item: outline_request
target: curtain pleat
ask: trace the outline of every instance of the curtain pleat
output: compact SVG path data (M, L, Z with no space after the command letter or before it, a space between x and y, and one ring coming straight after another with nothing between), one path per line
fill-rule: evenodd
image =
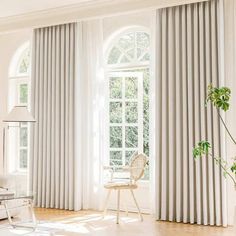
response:
M76 171L74 151L74 91L76 64L76 51L77 45L76 41L77 23L68 24L36 29L34 31L33 41L32 80L32 111L37 121L32 132L32 153L30 177L30 186L35 195L35 202L37 207L56 208L74 210L75 208L75 181L74 177Z
M221 170L210 157L194 161L192 151L194 146L201 140L208 140L212 145L213 155L220 156L222 152L220 139L221 135L220 123L216 111L210 104L205 108L205 103L207 87L211 83L215 86L219 86L220 77L219 72L219 20L220 0L210 1L157 10L157 17L156 22L157 32L156 69L157 73L156 92L158 96L156 107L156 196L156 213L157 219L189 223L194 223L208 225L226 225L226 219L223 189L224 181Z

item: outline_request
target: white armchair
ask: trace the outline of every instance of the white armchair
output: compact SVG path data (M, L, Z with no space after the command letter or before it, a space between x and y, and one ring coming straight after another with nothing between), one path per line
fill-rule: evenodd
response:
M110 181L104 185L104 188L108 189L108 193L106 198L104 210L104 216L105 216L108 206L109 200L111 193L112 189L117 191L117 218L116 223L119 224L120 202L120 191L123 190L130 190L132 196L134 200L134 202L138 210L138 211L141 221L143 221L143 218L141 212L134 194L133 190L138 188L137 181L141 179L143 177L146 164L147 164L148 160L147 156L143 154L139 154L135 153L131 158L131 160L129 166L104 166L104 170L106 170L110 171L111 177ZM127 179L118 180L118 181L114 180L113 175L117 170L130 173L129 174L129 178Z

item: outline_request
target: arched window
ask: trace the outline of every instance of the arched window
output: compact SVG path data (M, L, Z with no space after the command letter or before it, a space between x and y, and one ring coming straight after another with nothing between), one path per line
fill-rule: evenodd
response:
M130 158L134 152L145 153L148 157L149 153L149 75L150 53L150 35L145 31L135 27L118 35L110 42L109 47L106 53L106 63L109 85L109 141L110 165L125 165L129 163ZM149 174L147 169L145 177L147 179Z
M22 105L29 106L30 77L30 48L28 42L18 48L12 59L9 70L9 90L8 103L9 111L16 105ZM26 172L28 169L29 145L29 128L27 123L21 123L19 128L15 128L9 129L9 133L8 152L9 159L8 168L10 172Z
M121 66L125 64L129 64L133 65L135 65L133 64L142 65L146 63L144 62L149 63L150 56L149 52L150 40L149 34L145 32L141 31L134 31L136 32L131 32L121 35L116 41L110 50L109 53L107 61L108 65L119 65Z

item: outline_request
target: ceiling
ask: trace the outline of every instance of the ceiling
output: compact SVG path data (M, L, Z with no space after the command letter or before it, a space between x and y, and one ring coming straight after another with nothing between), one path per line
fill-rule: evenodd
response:
M1 0L0 14L0 18L15 16L41 11L68 6L74 4L80 4L91 2L97 2L100 0Z
M126 14L138 12L146 10L153 10L159 8L179 5L196 2L207 1L205 0L0 0L0 34L2 34L23 29L29 29L43 27L47 26L92 19L96 19L113 16L119 14Z

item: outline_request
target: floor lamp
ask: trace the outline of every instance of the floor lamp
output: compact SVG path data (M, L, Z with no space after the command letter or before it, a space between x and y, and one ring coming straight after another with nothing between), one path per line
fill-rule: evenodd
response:
M25 124L25 122L29 123L36 122L35 118L34 118L28 110L26 106L15 106L10 112L7 116L3 121L5 123L7 123L7 127L4 126L3 133L3 165L4 173L6 173L6 131L11 127L15 127L19 128L21 127L21 123L24 122ZM10 126L9 123L17 123L20 125L16 126Z

